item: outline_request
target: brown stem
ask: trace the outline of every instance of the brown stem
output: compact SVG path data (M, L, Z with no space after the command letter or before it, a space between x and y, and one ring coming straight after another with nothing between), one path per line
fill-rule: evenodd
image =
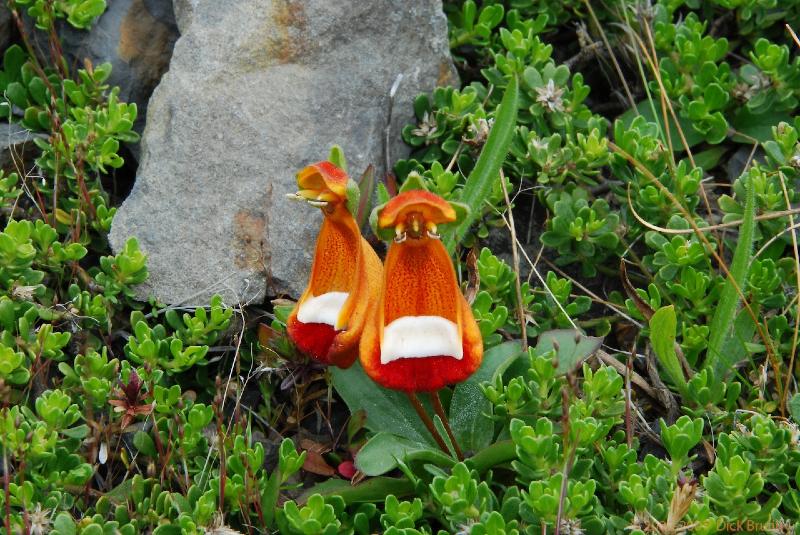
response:
M440 433L437 431L430 417L425 410L418 398L414 392L406 392L407 395L412 405L439 447L449 456L450 452Z
M463 453L454 435L442 405L438 391L435 391L430 393L432 404L435 412L441 419L449 438L454 448L459 461L463 461L464 457Z

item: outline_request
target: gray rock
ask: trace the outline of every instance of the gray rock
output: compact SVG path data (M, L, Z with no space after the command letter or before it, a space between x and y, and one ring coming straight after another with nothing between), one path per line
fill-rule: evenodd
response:
M46 139L47 135L32 132L19 125L0 122L0 169L7 172L16 172L23 177L33 166L32 160L39 152L33 141L35 137Z
M343 146L352 175L357 176L372 162L382 174L388 93L398 74L404 75L395 100L388 153L392 161L408 153L400 137L401 127L413 118L412 101L418 93L431 91L436 85L458 83L449 54L446 22L439 0L271 0L237 0L220 9L216 0L197 0L174 50L170 68L151 97L142 145L142 158L135 186L115 217L110 236L111 245L118 251L130 236L136 236L149 259L150 280L139 289L141 297L150 294L167 303L203 304L217 291L229 302L260 300L266 295L298 295L306 283L320 216L317 211L283 198L296 189L294 174L305 165L325 158L332 144Z
M173 0L174 13L178 28L181 33L184 33L188 28L191 22L195 7L196 7L200 0Z

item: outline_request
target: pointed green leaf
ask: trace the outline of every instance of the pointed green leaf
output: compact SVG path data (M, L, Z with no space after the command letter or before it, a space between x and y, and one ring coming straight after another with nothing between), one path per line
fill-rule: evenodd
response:
M677 327L677 319L673 304L661 308L654 313L649 322L651 342L657 358L675 386L683 393L686 388L686 380L680 365L675 349L675 343Z
M369 378L358 361L348 369L331 368L332 384L352 413L362 409L367 413L366 428L376 432L389 429L395 434L406 438L411 441L422 444L434 444L427 430L405 395L401 392L383 388Z
M457 243L465 236L476 219L482 214L483 204L491 193L509 149L515 132L519 97L519 83L515 75L510 80L495 116L495 121L484 146L472 171L467 178L462 194L461 201L465 203L470 207L470 211L459 225L444 237L444 242L449 252L453 252Z

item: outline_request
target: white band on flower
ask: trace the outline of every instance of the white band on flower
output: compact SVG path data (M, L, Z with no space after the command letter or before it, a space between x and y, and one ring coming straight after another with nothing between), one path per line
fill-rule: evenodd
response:
M329 292L320 295L311 297L305 300L300 306L297 315L297 319L303 323L321 323L330 325L338 330L342 327L336 324L342 309L349 296L348 292Z
M458 360L463 359L463 348L456 323L439 316L404 316L393 321L384 328L383 339L381 345L381 365L403 358L422 358L436 356L449 356Z

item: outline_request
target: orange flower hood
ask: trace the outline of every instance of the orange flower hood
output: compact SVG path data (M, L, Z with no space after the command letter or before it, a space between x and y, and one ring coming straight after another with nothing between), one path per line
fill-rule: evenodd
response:
M379 213L377 221L380 228L394 228L397 236L389 249L385 263L381 297L375 313L365 326L360 345L360 360L367 374L385 387L407 391L435 391L446 385L463 381L479 367L483 353L482 338L471 310L458 285L454 268L447 252L436 233L437 225L455 221L456 215L452 207L441 197L426 191L412 190L401 194L389 201Z
M320 162L305 168L298 173L297 180L300 191L295 195L322 209L324 218L318 235L309 283L287 321L287 332L297 347L311 357L325 364L347 368L353 363L358 353L358 343L370 310L376 306L382 275L382 265L375 252L362 236L356 222L347 207L348 176L345 172L329 162Z

